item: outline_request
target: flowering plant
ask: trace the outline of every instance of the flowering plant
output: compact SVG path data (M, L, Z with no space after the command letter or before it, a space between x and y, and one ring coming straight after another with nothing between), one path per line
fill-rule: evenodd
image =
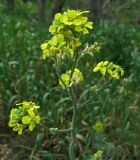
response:
M51 33L52 37L48 40L41 44L41 48L43 53L41 58L46 59L50 58L52 59L57 73L59 78L59 85L63 90L67 90L68 93L73 105L73 113L71 123L71 127L67 129L61 130L61 131L70 132L71 134L69 149L69 156L70 160L75 160L76 156L75 155L76 137L77 129L76 125L78 120L77 118L77 114L81 107L87 103L79 104L75 92L75 86L79 85L84 79L84 77L82 73L78 67L78 63L81 57L87 54L92 55L100 51L100 44L96 42L94 44L88 45L84 48L82 47L84 46L81 41L81 36L89 33L89 32L93 27L93 23L89 21L89 19L84 15L90 12L89 11L67 10L67 12L61 13L57 13L54 18L53 22L49 29L50 34ZM21 134L23 129L25 129L28 125L31 132L34 129L36 125L40 123L40 117L37 111L40 108L35 103L31 102L24 101L24 102L18 105L19 107L11 110L9 126L12 127L14 131L18 131L19 134ZM100 71L103 76L108 75L112 78L119 79L124 73L123 69L120 66L108 61L101 61L93 68L93 72ZM60 67L58 62L62 61L67 56L73 63L70 70L67 71L61 75L59 72L59 67ZM52 133L60 131L59 129L55 128L51 128L50 130ZM100 129L104 127L99 122L96 128L100 128L97 130L102 130ZM93 157L101 157L101 153L97 153L100 155ZM90 102L91 99L87 101ZM94 158L92 159L98 159Z

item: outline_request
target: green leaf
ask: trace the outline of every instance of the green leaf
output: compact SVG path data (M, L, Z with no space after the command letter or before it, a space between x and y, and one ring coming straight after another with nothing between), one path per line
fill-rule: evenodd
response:
M76 138L81 140L82 142L86 144L87 142L85 137L81 134L76 134Z
M62 102L63 103L67 101L68 101L72 100L68 97L64 98L61 98L55 105L55 106L59 106Z
M22 118L22 123L25 124L29 124L31 119L29 116L25 116L23 117Z

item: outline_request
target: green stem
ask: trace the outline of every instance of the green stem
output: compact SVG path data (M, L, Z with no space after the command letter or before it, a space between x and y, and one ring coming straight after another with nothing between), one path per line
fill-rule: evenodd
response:
M77 64L78 58L78 53L76 51L75 53L74 57L75 55L74 61L70 75L69 81L69 85L70 84L72 76L73 76L74 71Z
M69 154L70 160L75 160L75 151L76 135L76 121L77 109L77 105L76 98L73 91L73 86L72 86L68 88L68 91L72 101L73 105L73 113L72 120L71 129L68 131L71 131L71 140L69 148ZM78 52L75 52L73 65L72 68L70 75L69 81L69 85L71 83L71 79L73 75L75 68L77 64L78 56ZM56 62L55 64L55 68L57 73L59 77L60 78L61 78L59 72L58 68L56 67L58 66ZM60 79L63 85L67 87L65 83L64 83L62 79Z
M54 65L57 75L59 78L62 84L66 87L67 87L63 80L62 79L59 73L59 70L58 65L56 60L56 63L53 59L54 63Z
M69 91L69 93L71 97L73 104L73 111L72 122L71 126L72 124L71 129L72 129L71 132L71 140L69 148L69 154L70 160L75 160L75 150L76 136L76 119L77 111L77 107L75 99L72 88L70 86Z
M72 128L71 133L71 140L69 148L69 154L70 160L75 160L75 151L76 135L76 124L77 108L77 104L75 96L73 90L73 86L69 87L68 91L70 96L72 100L73 106L73 114L72 119L71 130ZM69 81L69 85L71 83L71 79L73 76L74 71L77 64L78 56L78 52L75 52L74 62L72 68L70 75Z

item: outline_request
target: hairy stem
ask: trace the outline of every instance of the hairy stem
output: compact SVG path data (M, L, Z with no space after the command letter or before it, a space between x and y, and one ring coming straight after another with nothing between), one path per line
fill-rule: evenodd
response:
M72 119L71 130L72 128L71 133L71 140L69 148L69 154L70 160L75 160L75 149L76 135L76 119L77 111L77 107L75 99L73 92L72 87L69 88L69 93L71 97L73 104L73 114Z
M74 93L73 86L69 86L68 88L68 92L71 98L73 105L73 114L72 118L71 127L69 131L71 132L71 139L69 149L69 156L70 160L75 160L75 151L76 135L76 121L77 109L77 105L76 98ZM72 67L72 68L69 79L69 85L71 82L71 78L73 77L74 71L76 67L78 58L78 52L75 52L74 57L74 61ZM58 65L55 61L54 64L55 62L55 68L58 76L63 85L67 87L66 85L61 78L60 74L59 73Z
M72 128L71 133L71 140L69 148L69 156L70 160L75 160L75 152L76 136L76 123L77 109L77 105L76 98L74 94L73 86L72 86L70 87L69 87L68 91L72 101L73 105L73 113L71 125L71 130ZM69 81L69 85L71 82L71 80L73 76L74 71L76 67L78 58L78 52L75 52L74 56L74 60L70 76Z

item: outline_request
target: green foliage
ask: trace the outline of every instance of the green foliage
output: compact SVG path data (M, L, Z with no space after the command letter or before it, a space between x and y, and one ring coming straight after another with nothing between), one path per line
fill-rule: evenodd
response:
M35 103L31 102L24 101L23 103L19 104L17 104L19 107L15 109L15 108L11 110L10 116L10 120L8 125L13 128L13 131L17 131L19 135L21 135L23 131L23 129L27 128L28 125L29 127L29 131L33 131L33 130L36 126L36 125L40 123L40 116L39 116L37 111L40 107L41 106L37 106Z

